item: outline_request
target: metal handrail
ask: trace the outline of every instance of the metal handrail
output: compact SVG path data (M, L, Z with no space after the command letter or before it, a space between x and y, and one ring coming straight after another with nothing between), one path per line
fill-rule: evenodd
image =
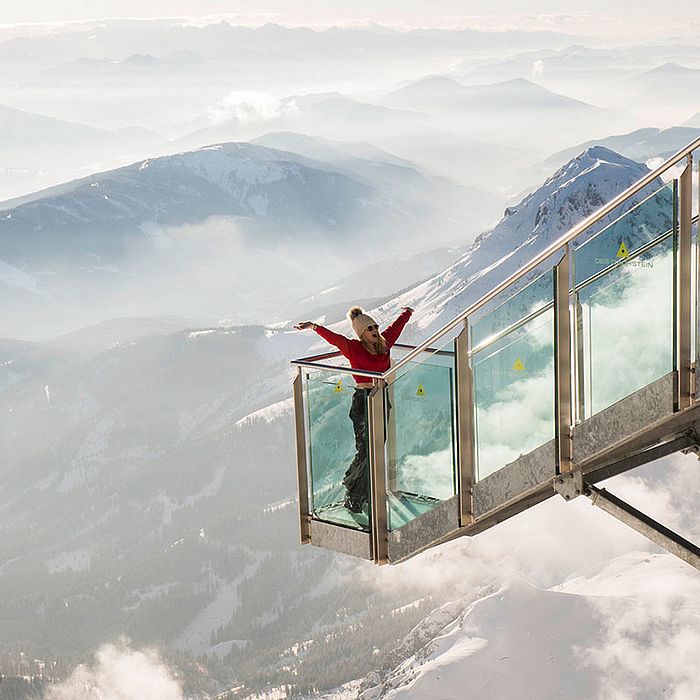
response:
M324 364L318 361L322 359L331 359L337 357L342 357L342 353L336 350L302 359L292 361L292 364L301 367L326 370L339 373L355 375L381 379L390 372L385 373L366 370L362 370L340 365L332 365ZM422 352L428 352L432 355L443 355L454 356L454 352L429 347L424 348ZM411 350L415 349L418 346L401 343L395 343L394 347Z
M658 167L619 194L588 217L571 228L522 267L512 274L429 337L384 373L379 373L348 369L348 373L385 380L392 374L407 364L444 335L459 326L471 315L556 253L579 235L613 211L621 204L651 183L695 150L700 147L700 136L688 145L681 149ZM292 364L303 366L314 366L303 360L293 360ZM328 365L322 368L328 369Z

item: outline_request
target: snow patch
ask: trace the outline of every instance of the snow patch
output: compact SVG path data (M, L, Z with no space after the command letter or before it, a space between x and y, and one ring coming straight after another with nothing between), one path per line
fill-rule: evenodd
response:
M49 574L61 573L66 571L81 572L89 569L91 564L91 555L87 549L80 549L75 551L65 552L60 554L50 559L46 563Z

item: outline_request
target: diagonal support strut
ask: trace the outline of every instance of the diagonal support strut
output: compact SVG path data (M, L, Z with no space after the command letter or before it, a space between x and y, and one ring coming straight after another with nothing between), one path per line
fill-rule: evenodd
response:
M584 492L591 500L593 505L598 507L638 532L653 542L686 562L697 569L700 569L700 548L664 526L609 492L586 483Z

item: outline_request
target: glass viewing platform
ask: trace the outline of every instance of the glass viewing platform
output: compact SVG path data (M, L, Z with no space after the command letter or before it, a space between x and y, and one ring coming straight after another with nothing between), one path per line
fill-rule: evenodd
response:
M298 370L294 385L301 539L307 543L382 563L398 563L430 547L463 535L474 535L560 492L569 501L589 485L689 445L689 436L700 421L695 389L698 318L697 182L694 177L692 152L700 146L699 138L559 239L417 347L395 344L392 369L382 374L350 369L337 351L293 361ZM359 465L366 481L366 503L347 500L346 473ZM364 376L373 389L357 393L352 374ZM353 421L362 416L366 430L357 436Z

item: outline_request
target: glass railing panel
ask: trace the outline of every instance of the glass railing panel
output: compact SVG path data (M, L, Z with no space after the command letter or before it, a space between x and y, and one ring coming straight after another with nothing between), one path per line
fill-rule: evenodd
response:
M534 279L518 290L507 291L503 293L504 300L498 298L476 318L470 318L470 330L471 346L475 349L496 335L530 315L537 312L552 303L553 293L553 278L551 268L544 273L540 272Z
M485 345L475 346L471 354L475 409L474 421L477 480L481 479L555 438L554 318L553 305L553 271L548 271L550 304L538 312L528 314L522 322L513 326Z
M674 204L676 183L670 182L632 208L596 234L586 240L586 233L573 242L574 249L573 264L575 286L580 285L590 278L614 265L623 263L646 245L663 235L673 230L676 213Z
M356 390L354 381L350 375L331 371L305 372L305 395L308 425L308 438L310 490L310 509L313 518L340 525L368 531L370 526L368 501L369 477L367 433L367 392ZM348 488L356 498L354 503L348 503Z
M674 279L675 253L674 234L670 233L648 245L577 288L575 294L575 310L578 328L576 355L582 379L579 383L580 398L579 419L585 419L658 379L674 369L675 340Z
M395 530L438 505L456 494L455 422L454 413L454 373L455 357L452 343L437 352L422 353L392 380L386 387L387 423L386 453L388 524L390 530Z

